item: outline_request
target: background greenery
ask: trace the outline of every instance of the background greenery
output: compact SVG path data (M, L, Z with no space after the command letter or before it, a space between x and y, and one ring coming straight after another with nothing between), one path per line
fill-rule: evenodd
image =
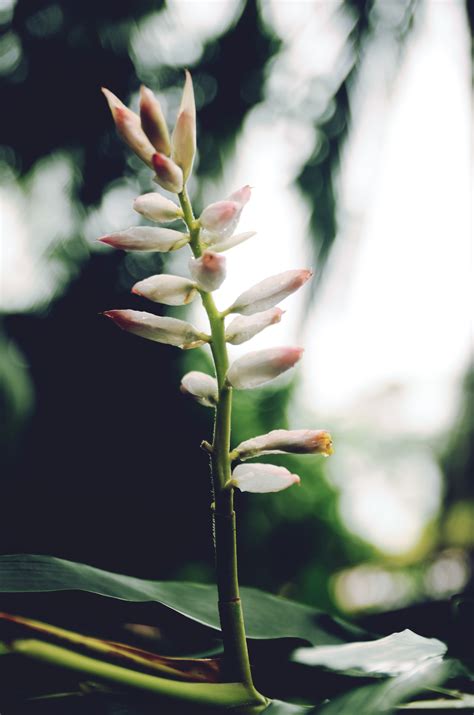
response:
M5 184L41 193L40 210L32 214L26 201L23 220L34 221L33 237L47 233L50 214L65 213L59 239L37 248L49 268L51 281L36 301L7 310L1 324L2 453L0 551L45 553L147 578L213 581L207 460L198 443L212 430L209 412L184 401L177 388L182 371L206 358L143 341L126 340L98 315L104 308L129 306L129 287L139 278L162 269L161 257L130 259L119 253L97 251L84 237L107 216L106 197L137 194L137 165L116 139L99 87L104 84L126 100L143 81L171 97L182 81L182 67L163 63L159 50L145 62L137 49L162 5L157 1L80 3L19 0L0 4L3 107L0 164ZM238 498L242 582L337 611L331 577L342 569L366 563L409 575L414 585L409 598L418 603L427 597L424 572L446 548L457 547L472 564L472 481L472 377L466 376L466 406L440 459L445 481L445 502L424 546L405 560L390 559L348 531L339 514L337 489L306 461L296 467L303 476L303 488L270 497ZM224 163L233 153L244 118L262 100L264 82L282 47L256 1L242 2L219 32L204 37L191 63L200 108L198 180L218 180ZM322 140L305 159L296 182L313 206L311 244L321 272L336 232L336 195L333 178L351 125L349 96L375 22L372 4L347 0L341 5L354 21L346 42L353 58L331 98L332 111L313 116ZM235 441L286 424L293 384L280 389L238 395L235 413ZM401 1L400 21L388 27L386 42L395 42L402 54L420 4ZM63 204L56 198L58 183L64 191ZM192 188L198 206L203 203L195 184ZM471 26L473 4L467 3ZM304 471L311 469L311 479L304 479ZM193 39L182 36L183 46Z

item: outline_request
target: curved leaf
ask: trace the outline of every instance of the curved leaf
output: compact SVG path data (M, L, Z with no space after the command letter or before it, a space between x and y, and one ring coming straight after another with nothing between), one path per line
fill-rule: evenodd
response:
M447 646L440 640L421 636L408 629L398 633L394 633L386 637L368 642L355 642L348 644L297 649L293 655L293 660L304 665L321 665L334 670L345 671L354 669L367 673L373 673L389 675L396 675L411 670L422 662L435 658L441 659L447 650Z
M316 708L314 712L318 715L379 715L387 715L394 712L396 707L421 692L426 688L430 688L441 684L449 676L451 669L449 662L445 662L436 659L428 661L408 672L393 678L384 679L382 682L353 689L346 693L333 699L328 703Z
M217 594L215 586L192 583L151 581L104 571L90 566L43 555L0 555L0 593L24 593L66 591L84 591L111 598L133 602L157 602L196 622L215 630L220 630L217 606ZM306 606L251 588L243 587L241 592L248 638L269 639L294 638L313 644L335 644L369 637L365 632L343 621Z

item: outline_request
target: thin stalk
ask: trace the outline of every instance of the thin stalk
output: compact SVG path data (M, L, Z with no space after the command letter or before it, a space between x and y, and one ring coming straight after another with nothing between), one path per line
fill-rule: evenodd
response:
M175 700L212 707L235 707L253 704L253 700L244 684L240 683L191 683L178 681L147 674L86 656L56 645L33 639L18 639L9 644L9 651L21 655L100 678L160 695Z
M212 476L215 499L213 512L214 524L216 569L219 600L219 613L224 646L225 658L229 676L244 684L256 703L265 704L265 699L255 690L251 673L238 580L235 512L233 505L233 490L224 488L231 476L231 464L229 460L232 400L232 389L225 380L229 364L225 334L224 315L217 310L213 297L210 293L201 290L201 298L209 320L212 338L211 347L219 392L219 400L216 408L212 449ZM202 255L200 240L200 227L194 216L192 207L185 187L179 197L185 221L190 234L190 244L193 254L197 258Z

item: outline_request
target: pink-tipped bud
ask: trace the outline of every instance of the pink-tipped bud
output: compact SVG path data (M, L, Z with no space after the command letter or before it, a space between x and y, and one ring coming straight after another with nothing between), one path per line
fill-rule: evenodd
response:
M122 138L137 155L141 159L151 168L152 157L155 152L155 149L145 133L141 125L140 118L123 104L110 90L102 87L102 91L107 101L115 123L117 131Z
M247 315L251 315L255 313L263 311L277 304L282 300L300 288L312 275L312 271L305 269L299 270L289 270L265 279L241 294L234 302L228 311Z
M211 292L219 288L225 279L226 273L226 261L225 257L210 251L205 251L199 259L190 259L189 266L191 275L198 285L200 289L207 292Z
M230 484L243 492L260 493L269 493L281 491L293 485L300 483L300 478L295 474L290 473L286 468L268 464L243 464L238 466L233 470Z
M242 207L247 204L251 197L251 185L245 185L228 196L228 200L238 202Z
M201 226L211 234L222 239L229 237L234 231L238 223L242 209L242 205L235 201L224 200L210 204L202 213L199 219Z
M161 153L155 153L152 158L152 164L156 174L155 180L163 189L176 193L180 193L183 188L183 173L180 167L171 159Z
M150 340L186 349L197 347L208 341L208 336L196 330L191 324L175 318L158 316L146 312L131 310L113 310L102 313L112 320L117 326L126 331Z
M208 245L211 246L213 251L218 252L223 252L228 250L246 241L256 235L256 231L249 231L234 235L222 240L217 237L217 242L213 243L216 238L213 234L207 234L209 241Z
M140 196L134 201L133 209L149 220L163 222L170 222L182 217L183 213L181 209L172 201L155 192L151 192Z
M274 379L294 366L300 359L303 353L303 349L298 347L276 347L249 353L235 360L229 369L227 375L227 380L229 384L238 389L250 389L264 384Z
M172 157L176 164L181 167L184 177L185 182L190 174L192 169L196 148L196 112L193 85L190 73L186 70L186 76L181 103L172 137Z
M141 226L139 227L134 227L99 238L98 240L115 248L130 251L146 251L167 252L176 250L187 244L190 239L189 235L170 229Z
M194 398L200 404L209 407L215 407L218 400L218 388L216 379L204 373L197 371L191 371L182 378L181 385L181 392Z
M267 327L280 322L283 312L280 308L275 307L266 311L250 316L238 316L232 320L226 329L225 334L226 341L232 344L237 345L249 340Z
M169 156L171 152L171 147L169 134L165 118L162 111L160 103L150 89L142 85L140 89L140 110L141 124L144 131L151 143L157 151Z
M135 284L132 289L132 292L153 301L169 305L184 305L189 303L194 299L197 294L196 284L188 279L172 275L165 274L151 276Z
M238 445L232 452L232 457L243 461L251 458L273 453L318 454L328 456L333 453L332 436L325 430L287 430L279 429L247 440Z

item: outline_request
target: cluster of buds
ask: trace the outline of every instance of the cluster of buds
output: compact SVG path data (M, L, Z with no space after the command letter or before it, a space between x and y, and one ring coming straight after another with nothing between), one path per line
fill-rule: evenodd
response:
M140 114L135 114L108 90L104 90L118 132L138 157L155 172L154 181L163 188L178 195L179 204L156 192L146 193L135 200L133 209L151 222L166 223L182 219L185 230L147 226L134 227L102 237L99 241L127 251L174 251L190 244L193 256L189 259L189 277L162 274L151 276L135 284L131 291L153 302L176 306L189 304L199 294L203 297L219 288L226 277L226 251L253 237L254 232L235 233L241 214L251 195L251 187L247 185L205 208L197 220L185 212L185 185L192 169L196 148L196 114L191 76L186 72L185 86L174 130L170 136L159 102L148 88L142 87L140 97ZM301 480L282 467L267 464L243 464L247 459L278 452L328 455L332 453L331 437L326 430L276 430L241 443L230 453L229 459L237 464L226 487L253 492L279 491ZM219 321L235 315L225 327L225 342L237 345L248 341L258 333L281 320L283 313L278 304L305 284L313 274L309 269L288 270L265 279L240 294L230 306L219 314ZM251 352L239 357L230 366L221 385L210 375L195 371L185 374L180 389L204 406L218 409L222 390L255 388L267 383L295 366L302 356L303 348L283 346ZM103 313L122 329L148 339L186 349L194 348L213 341L214 337L199 331L186 321L135 310L111 310Z

